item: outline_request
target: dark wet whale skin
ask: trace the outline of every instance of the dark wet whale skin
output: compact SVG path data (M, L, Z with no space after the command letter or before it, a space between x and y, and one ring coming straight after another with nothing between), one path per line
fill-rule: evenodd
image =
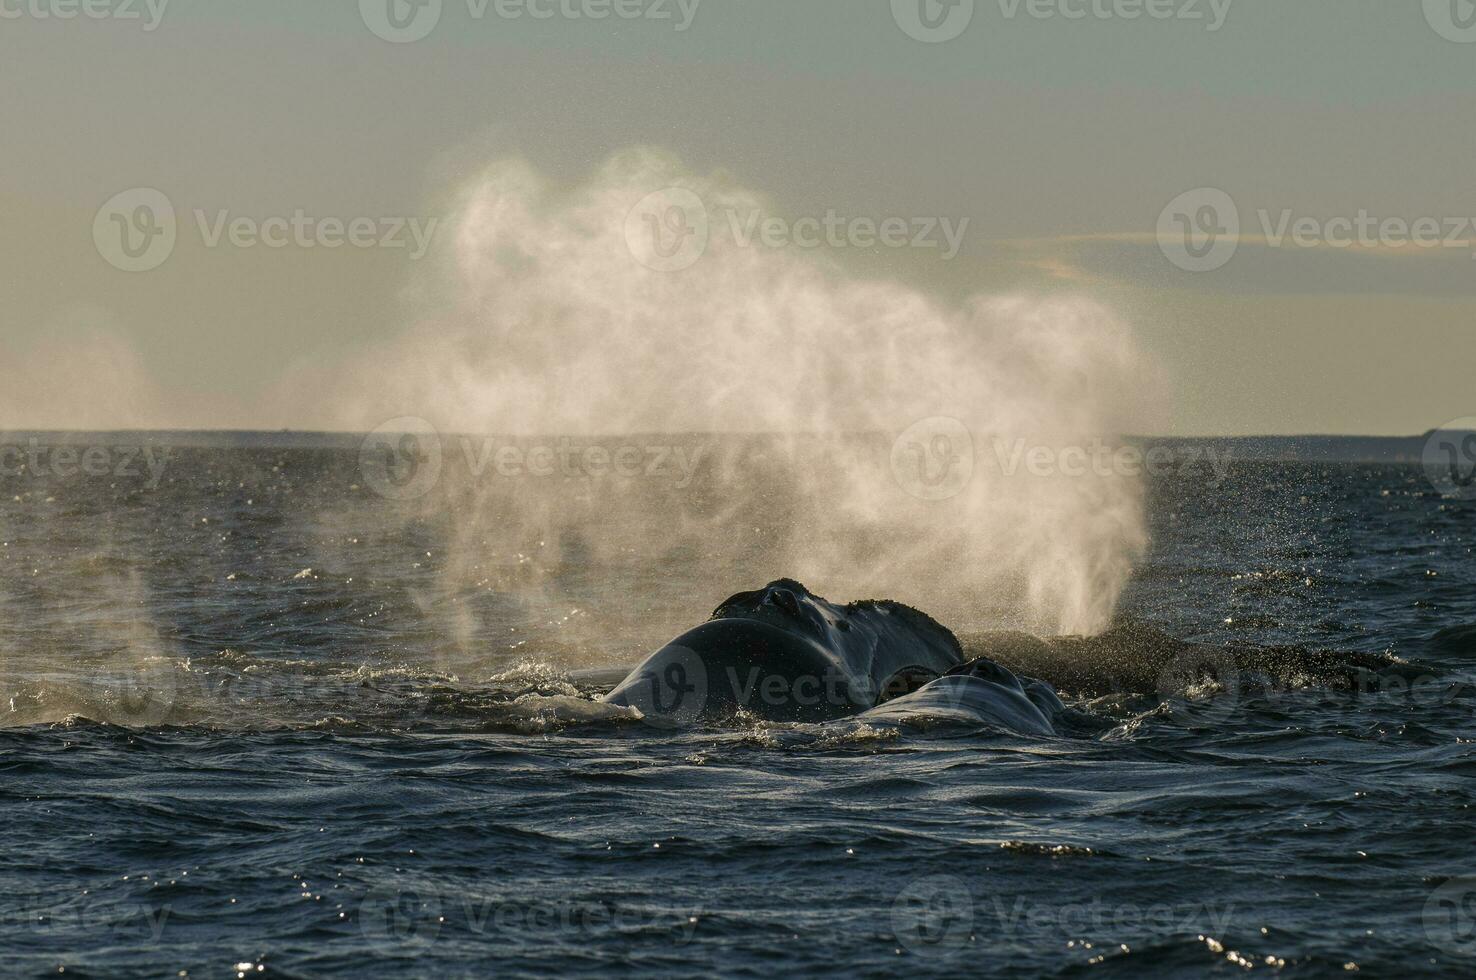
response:
M1053 688L1043 681L1020 677L990 659L981 657L953 669L945 676L932 681L917 690L881 704L864 713L859 719L868 723L911 725L954 723L989 726L1025 735L1049 736L1056 734L1056 721L1066 710Z
M890 683L908 688L962 665L962 651L953 633L915 609L888 601L863 601L840 606L815 595L798 582L782 578L757 591L738 593L719 605L708 622L679 636L646 659L604 699L610 703L638 707L648 719L681 722L732 715L739 710L776 721L824 721L853 715L875 706Z

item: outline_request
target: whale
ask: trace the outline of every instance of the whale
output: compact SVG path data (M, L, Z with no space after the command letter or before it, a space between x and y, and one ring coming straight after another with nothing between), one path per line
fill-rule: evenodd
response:
M941 724L955 724L973 727L989 727L1023 735L1052 736L1058 734L1058 720L1068 711L1054 688L1045 681L1019 676L987 657L978 657L949 671L945 675L878 705L859 715L857 721L867 724L925 728Z
M654 725L679 725L746 714L765 721L826 722L855 718L869 724L924 728L955 724L1033 735L1085 736L1103 731L1104 719L1063 705L1057 687L1078 699L1132 694L1163 699L1182 694L1189 684L1212 678L1228 689L1269 683L1290 686L1313 683L1364 690L1386 676L1412 684L1437 672L1438 668L1394 656L1296 647L1204 646L1178 640L1145 623L1121 619L1100 635L1041 638L1012 630L965 634L961 638L918 609L883 599L835 605L791 579L780 579L757 591L737 593L719 605L709 621L677 637L633 668L611 667L574 672L572 679L590 696L628 710Z
M793 579L779 579L758 590L738 593L719 604L708 621L674 638L637 665L603 700L616 706L633 707L651 724L683 725L746 713L753 718L785 722L823 722L854 716L889 700L917 690L964 665L963 650L953 633L921 611L890 600L867 600L842 605L823 599Z

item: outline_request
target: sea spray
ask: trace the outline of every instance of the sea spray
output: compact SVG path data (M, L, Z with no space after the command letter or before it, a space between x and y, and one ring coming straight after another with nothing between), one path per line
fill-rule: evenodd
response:
M454 203L437 269L419 284L426 311L399 336L304 384L325 394L342 426L367 430L397 416L423 417L453 450L461 433L496 434L512 439L684 439L716 447L685 487L579 472L551 481L456 472L418 501L417 519L453 520L466 553L448 562L443 595L452 595L500 561L497 585L510 591L581 595L563 573L569 548L598 573L628 580L633 596L659 579L665 554L708 555L714 581L682 584L697 605L781 574L799 576L838 597L884 596L910 602L961 625L1010 624L1046 633L1101 630L1146 543L1139 477L1112 472L1007 474L981 464L944 495L914 491L898 466L937 471L1004 440L1061 450L1108 439L1141 423L1157 383L1126 325L1097 303L1077 297L981 296L949 306L901 283L856 280L822 250L761 247L738 240L719 215L769 209L763 198L720 175L698 175L659 151L635 149L616 154L582 185L559 188L521 160L496 160L464 185ZM961 432L954 458L929 459L936 442L921 437L912 456L897 453L899 435L938 423ZM700 231L688 256L681 241L641 240L647 226L652 236ZM460 608L458 628L471 643L478 630Z

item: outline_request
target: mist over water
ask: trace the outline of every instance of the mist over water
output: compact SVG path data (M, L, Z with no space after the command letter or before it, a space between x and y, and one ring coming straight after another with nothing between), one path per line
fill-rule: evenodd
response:
M1467 976L1465 836L1431 833L1470 812L1471 501L1435 489L1418 466L1249 462L1220 481L1176 473L1040 476L1020 460L1142 430L1154 387L1126 326L1097 304L1074 298L985 297L950 307L897 283L860 282L819 253L746 247L729 236L723 202L758 200L648 153L619 158L583 186L555 189L521 164L495 164L464 190L443 266L417 285L426 312L399 340L329 364L280 408L374 435L137 435L47 438L36 466L0 474L0 735L13 795L5 918L28 971L154 976L266 962L271 973L456 972L476 963L541 975L555 958L602 965L822 972L838 963L950 975L992 963L1041 975L1089 966L1174 975L1283 960L1298 973L1404 975L1427 963ZM648 726L575 667L627 667L738 589L793 575L834 600L879 595L913 603L959 631L964 650L1058 685L1072 713L1054 737L929 716L902 725L769 723L747 715L682 730ZM704 252L669 272L642 250L643 200L679 201L677 186L713 215ZM81 391L77 403L124 425L149 405L122 387ZM1122 596L1122 623L1092 640L1043 640L986 631L1096 632Z
M442 510L453 492L469 550L536 538L540 563L556 569L561 547L577 547L582 562L658 570L663 553L696 548L732 577L711 583L713 594L754 585L765 575L793 574L835 598L883 596L909 601L968 626L1006 623L1045 632L1092 632L1104 626L1146 540L1140 488L1131 477L1101 473L1051 478L1004 472L1018 449L1084 447L1142 424L1156 384L1125 323L1085 298L980 296L952 307L898 282L856 280L822 249L771 248L746 232L775 209L761 195L719 174L696 174L654 149L633 149L616 154L580 185L559 187L516 158L492 161L457 193L438 261L413 291L426 311L396 341L367 351L312 382L344 429L371 430L403 415L426 419L443 438L449 476L422 504ZM543 480L494 478L479 445L451 434L618 440L682 448L699 463L690 483L584 474Z
M829 0L342 0L326 3L0 0L0 48L25 84L0 106L11 140L0 226L7 282L0 356L0 978L783 977L1476 977L1476 407L1461 365L1476 362L1476 299L1466 149L1476 1L1238 3L1234 0Z
M163 427L170 422L159 387L118 321L105 310L90 304L72 304L46 322L40 336L29 338L0 334L0 356L8 368L0 393L0 439L13 430L100 430Z
M439 253L409 290L419 307L400 336L295 372L264 399L278 411L362 433L408 420L420 427L412 456L434 449L436 468L418 488L376 486L374 467L325 454L108 452L102 477L13 474L0 529L8 574L0 601L14 609L72 609L76 619L9 631L0 645L16 724L81 716L128 724L195 718L193 677L175 676L191 655L286 657L287 680L318 652L357 666L368 660L480 680L518 660L556 668L626 665L700 619L724 596L787 575L833 599L890 598L918 606L958 631L1008 627L1050 634L1102 631L1148 542L1140 482L1125 474L1031 475L1022 453L1088 446L1143 427L1156 385L1127 325L1089 299L983 295L952 307L898 282L859 281L825 249L771 248L740 233L775 210L760 194L649 149L619 153L578 186L557 186L520 160L495 160L454 192ZM57 324L54 338L16 354L27 368L0 402L11 428L156 428L175 411L105 312L79 309ZM202 594L227 604L249 587L261 606L228 630L202 629L187 612ZM334 619L334 630L283 631L280 620L299 603ZM34 679L53 661L106 680ZM178 582L172 564L184 545L205 577ZM416 642L379 647L387 621ZM276 705L247 716L257 724L280 714Z

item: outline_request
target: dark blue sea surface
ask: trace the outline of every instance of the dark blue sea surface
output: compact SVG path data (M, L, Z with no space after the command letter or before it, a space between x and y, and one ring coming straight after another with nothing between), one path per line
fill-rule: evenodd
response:
M487 511L482 524L397 507L363 488L351 449L174 449L165 476L0 477L0 918L0 974L63 976L914 975L1011 977L1273 975L1471 976L1476 970L1476 722L1476 502L1440 496L1417 466L1241 462L1224 483L1164 475L1147 488L1153 544L1118 606L1122 623L1103 663L1078 663L1079 691L1057 681L1069 704L1099 720L1092 731L1047 739L957 726L904 732L858 725L771 725L749 720L670 731L647 726L592 701L600 686L575 670L629 664L736 590L759 586L700 553L640 551L651 528L630 528L629 561L613 566L568 532ZM1154 659L1155 636L1215 650L1268 652L1202 672ZM968 648L990 624L954 622Z

